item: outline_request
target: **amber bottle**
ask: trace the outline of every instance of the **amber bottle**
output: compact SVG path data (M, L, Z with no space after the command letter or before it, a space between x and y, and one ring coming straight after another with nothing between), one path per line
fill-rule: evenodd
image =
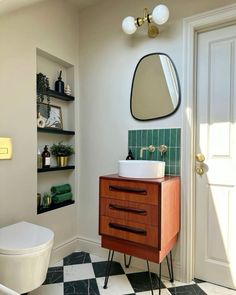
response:
M50 166L50 152L48 151L48 147L49 146L45 145L44 150L42 153L42 164L43 168L49 168Z

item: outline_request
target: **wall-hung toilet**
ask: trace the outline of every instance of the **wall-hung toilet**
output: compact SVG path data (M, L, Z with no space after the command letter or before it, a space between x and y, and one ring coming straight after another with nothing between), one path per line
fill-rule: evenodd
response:
M54 238L54 234L50 229L23 221L15 224L0 228L0 284L12 289L21 294L29 292L39 287L44 281L46 277L51 252Z

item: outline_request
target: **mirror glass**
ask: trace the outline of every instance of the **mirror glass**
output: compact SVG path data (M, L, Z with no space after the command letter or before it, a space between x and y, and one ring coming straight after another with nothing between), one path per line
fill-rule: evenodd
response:
M168 116L174 113L179 108L181 96L179 80L176 69L170 57L163 53L153 53L145 56L139 61L135 69L132 83L130 105L131 113L134 118L141 121L152 120Z

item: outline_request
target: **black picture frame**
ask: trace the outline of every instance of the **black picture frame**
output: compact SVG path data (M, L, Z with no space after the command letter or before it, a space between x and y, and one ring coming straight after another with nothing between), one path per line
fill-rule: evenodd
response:
M45 119L45 124L44 128L58 129L62 130L63 128L63 124L61 107L59 106L43 103L39 102L38 105L38 116L40 116L44 121Z

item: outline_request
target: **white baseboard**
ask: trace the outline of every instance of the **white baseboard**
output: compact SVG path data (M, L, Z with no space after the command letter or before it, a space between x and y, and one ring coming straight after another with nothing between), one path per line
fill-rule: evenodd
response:
M77 251L84 251L104 258L107 259L108 254L108 250L104 248L101 247L100 241L95 241L89 240L83 237L78 236L77 239ZM147 265L145 260L133 257L132 259L131 266L140 269L147 271ZM174 272L174 276L176 280L180 280L180 263L176 261L173 261ZM124 257L122 253L115 252L114 259L115 261L120 262L123 266L124 264ZM162 276L164 277L168 277L168 270L166 260L162 263ZM159 268L157 264L155 263L150 262L150 270L153 272L157 273L159 272Z
M63 259L65 257L77 250L78 247L77 246L78 241L77 237L75 237L71 239L62 244L59 245L55 247L54 246L51 255L50 262L50 266L54 265L59 261Z

